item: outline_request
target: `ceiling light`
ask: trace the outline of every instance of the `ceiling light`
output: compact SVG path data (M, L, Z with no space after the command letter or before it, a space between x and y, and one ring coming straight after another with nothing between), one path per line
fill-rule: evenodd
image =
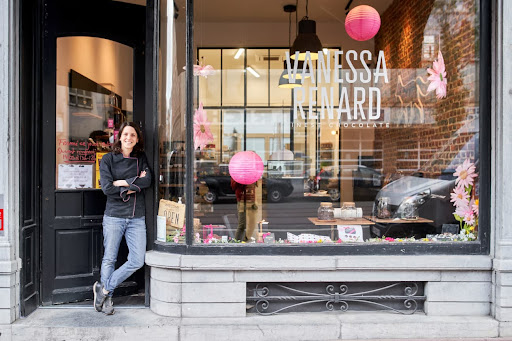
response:
M243 48L239 48L237 52L234 57L234 59L239 59L242 54L243 53L245 49Z
M280 88L287 88L291 89L292 88L300 87L303 85L299 82L293 83L289 83L288 76L288 74L286 70L284 70L281 75L278 86ZM297 73L297 75L296 79L299 79L299 73Z
M248 71L254 76L257 78L261 77L260 76L260 74L254 70L251 66L249 66L247 67L247 71Z
M301 60L305 60L306 52L310 51L311 59L314 60L318 60L318 51L322 51L322 45L316 33L316 22L308 19L308 1L306 1L306 15L299 23L298 34L290 50L291 58L295 60L295 54L298 50L299 54L298 59Z
M303 63L304 62L300 61L296 64L298 65L297 70L297 72L295 78L297 80L301 80L302 78L303 67ZM289 76L287 70L287 64L285 60L284 64L284 68L285 72L283 77L286 79L289 79ZM293 77L294 66L294 62L291 62L290 64L292 77ZM306 73L305 79L309 78L311 77L309 73Z

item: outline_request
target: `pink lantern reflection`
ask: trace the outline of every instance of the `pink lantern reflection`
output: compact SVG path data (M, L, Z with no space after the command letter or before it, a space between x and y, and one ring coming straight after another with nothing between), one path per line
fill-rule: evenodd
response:
M349 36L353 39L359 41L365 41L370 39L374 37L378 32L380 28L381 22L380 16L378 12L372 7L367 5L359 5L361 6L354 7L348 14L345 20L345 28Z
M260 179L263 173L264 166L262 160L255 152L251 151L237 152L231 159L229 163L229 172L231 177L238 183L246 185L251 184L255 182Z

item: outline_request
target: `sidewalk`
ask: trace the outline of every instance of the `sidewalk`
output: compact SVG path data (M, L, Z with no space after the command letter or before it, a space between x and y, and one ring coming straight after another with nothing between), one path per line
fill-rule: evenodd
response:
M250 316L242 318L172 318L160 316L145 308L118 308L115 315L109 316L97 312L91 307L85 308L40 308L27 318L18 320L13 325L0 325L0 341L26 341L53 340L57 341L100 340L182 341L269 340L284 341L311 340L359 340L367 338L384 338L372 340L386 341L395 340L450 341L461 340L486 341L503 340L512 341L512 338L495 338L498 334L498 322L490 317L433 317L417 314L408 316L385 313L350 313L286 314L274 316ZM468 335L475 338L459 338ZM400 330L394 327L400 324Z

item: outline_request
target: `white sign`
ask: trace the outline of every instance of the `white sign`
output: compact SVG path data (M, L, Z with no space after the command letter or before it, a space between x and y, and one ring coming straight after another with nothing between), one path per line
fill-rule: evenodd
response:
M364 242L363 237L363 233L362 226L360 225L337 225L337 226L339 237L343 242Z
M366 63L373 61L372 51L364 50L359 53L355 50L343 51L336 50L334 54L334 64L331 69L331 61L330 52L318 51L317 70L314 65L310 50L306 52L300 80L297 76L298 72L298 66L299 52L296 50L294 63L291 62L289 52L286 52L286 65L290 84L299 83L304 84L305 78L310 77L312 84L317 85L309 87L309 92L302 86L293 88L294 108L294 117L297 118L300 112L302 119L306 118L303 104L309 102L308 119L318 119L314 106L320 103L321 107L319 115L323 119L327 113L329 119L344 120L350 121L359 119L373 121L379 120L381 115L381 88L371 85L377 85L381 80L385 83L389 83L388 72L386 66L384 51L380 51L376 57L376 64L375 69L371 70ZM349 96L346 86L341 86L341 90L338 94L331 85L331 73L334 69L334 82L341 84L353 84L357 82L359 86L353 86L353 96ZM353 63L357 60L361 61L363 68L362 72L358 72ZM348 72L342 72L343 67L341 61L344 57ZM334 96L339 100L339 107L334 106ZM327 86L317 86L323 83ZM314 76L318 75L317 81Z
M89 188L93 188L93 165L60 164L58 166L58 189L74 189Z

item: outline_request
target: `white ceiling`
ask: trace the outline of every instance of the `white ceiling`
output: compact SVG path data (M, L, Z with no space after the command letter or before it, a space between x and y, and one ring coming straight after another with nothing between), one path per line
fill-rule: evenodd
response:
M195 20L201 22L288 22L288 13L283 12L283 6L289 4L295 4L295 0L194 0L195 16ZM318 22L339 22L344 23L345 17L345 7L350 0L309 0L309 18ZM373 6L381 15L389 6L393 0L353 0L350 8L363 4ZM298 0L298 21L305 15L306 0ZM185 0L174 0L180 9L180 13L185 13ZM141 5L145 5L146 0L116 0L119 1ZM292 13L292 22L295 22L295 13Z

